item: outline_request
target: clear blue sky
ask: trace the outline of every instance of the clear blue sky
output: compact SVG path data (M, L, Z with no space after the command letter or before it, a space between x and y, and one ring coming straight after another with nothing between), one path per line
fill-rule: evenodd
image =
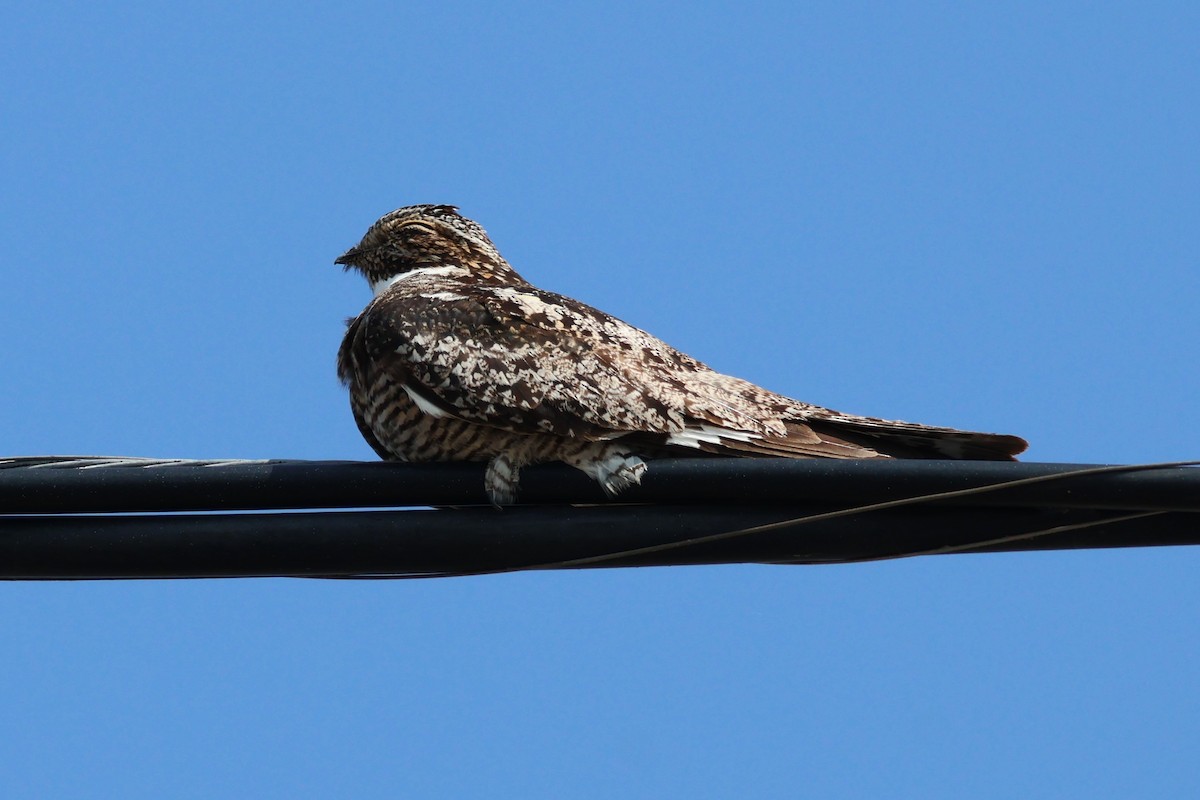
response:
M806 400L856 412L1025 435L1031 460L1115 463L1200 458L1200 379L1196 364L1200 197L1200 12L1196 3L736 3L475 4L46 4L8 8L0 25L0 196L1 454L75 453L200 457L370 458L332 371L343 320L366 304L368 287L331 264L379 214L412 202L452 202L481 222L525 277L618 314L717 367ZM529 574L434 582L350 583L273 580L0 585L0 792L6 797L1082 797L1182 796L1200 783L1200 550L1160 549L945 557L844 567L719 567Z

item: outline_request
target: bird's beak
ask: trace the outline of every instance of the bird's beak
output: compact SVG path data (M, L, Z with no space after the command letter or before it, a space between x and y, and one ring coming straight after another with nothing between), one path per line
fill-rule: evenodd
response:
M357 247L352 247L334 261L335 264L343 266L347 268L354 265L361 254L361 250Z

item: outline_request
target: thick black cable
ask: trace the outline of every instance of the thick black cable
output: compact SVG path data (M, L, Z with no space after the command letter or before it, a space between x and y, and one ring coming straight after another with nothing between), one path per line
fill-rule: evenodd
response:
M216 507L253 507L256 488L287 508L304 505L288 493L303 485L319 488L308 500L363 500L383 506L397 475L413 477L407 496L424 497L435 477L449 475L458 483L440 488L442 498L462 498L464 490L479 492L479 470L474 465L442 465L445 469L377 464L301 462L209 462L47 458L0 461L0 543L0 578L176 577L283 574L359 578L442 577L544 569L698 563L827 563L994 549L1044 549L1039 538L1057 547L1200 543L1196 515L1168 510L1196 508L1198 471L1184 468L1194 462L1094 467L948 462L792 462L764 459L656 460L641 497L667 496L692 482L713 484L714 493L693 493L680 505L600 503L595 509L561 505L521 506L501 511L478 507L419 513L231 514L180 516L76 516L28 511L57 497L73 500L71 508L166 504L155 492L165 487L170 499L196 504L196 488L209 493L233 486L233 498L210 494ZM547 468L539 474L569 498L596 488L571 470ZM882 500L829 509L837 500L860 493ZM965 484L964 488L895 496L914 487ZM351 474L364 482L347 494L334 478ZM819 487L824 508L795 507ZM768 502L738 505L722 502L733 496L755 495ZM798 540L787 532L802 525L811 530ZM955 526L973 529L966 540L954 532ZM929 507L916 518L905 508Z
M418 465L376 462L246 461L203 461L85 457L45 457L0 460L0 514L271 510L318 508L389 508L419 506L486 506L481 464ZM1096 465L905 460L810 460L697 458L654 460L641 486L631 488L617 499L617 503L741 505L792 505L807 498L829 504L857 505L987 485L1050 474L1075 473L1070 488L1034 482L959 500L948 494L945 503L974 506L1200 511L1200 471L1186 468L1137 473L1126 470L1084 473ZM523 470L521 499L522 505L611 504L598 486L576 470L560 465L546 465Z
M525 571L576 568L616 560L691 547L828 520L897 508L973 496L1040 483L1092 475L1123 473L1198 466L1200 461L1182 461L1131 465L1112 465L1087 468L1000 482L988 485L921 495L862 505L673 542L658 544L563 561L491 570L442 573L431 575L368 576L377 579L391 577L406 579L430 577L455 577ZM939 553L962 552L992 545L1036 538L1047 535L1158 515L1166 512L1152 511L1114 516L1110 518L1050 527L1042 530L985 540L952 548L920 551L901 551L889 554L847 559L838 563L846 563L890 559ZM351 578L359 576L337 576Z

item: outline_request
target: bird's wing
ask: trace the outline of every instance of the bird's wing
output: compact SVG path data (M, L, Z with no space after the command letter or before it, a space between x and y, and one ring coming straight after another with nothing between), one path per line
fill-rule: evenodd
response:
M924 441L952 432L946 429L845 415L778 395L748 382L716 372L650 334L576 300L532 287L473 286L435 293L437 297L390 292L377 299L362 317L358 340L365 351L357 361L389 372L428 413L444 414L506 430L525 433L547 433L598 440L632 435L645 437L648 442L712 453L801 457L862 458L888 456L888 438L902 431L907 437L900 454L932 454Z
M667 433L684 428L686 411L679 382L670 377L680 356L659 341L582 304L537 290L483 286L442 293L436 298L390 292L380 297L359 319L358 342L363 351L356 362L387 370L427 404L431 410L507 430L530 433L539 432L598 439L633 431Z
M650 335L578 301L531 287L472 286L434 292L389 292L376 299L357 321L356 357L342 360L386 371L425 403L429 410L508 430L601 439L629 433L673 434L701 424L760 434L785 435L780 419L707 378L718 374ZM364 374L357 382L370 383Z

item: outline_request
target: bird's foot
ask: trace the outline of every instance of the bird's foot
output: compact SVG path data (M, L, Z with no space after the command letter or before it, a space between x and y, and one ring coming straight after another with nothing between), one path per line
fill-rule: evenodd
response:
M639 459L635 459L638 463L630 465L623 465L618 470L602 480L601 484L608 496L615 496L629 487L640 484L641 478L647 469L646 464Z
M485 489L492 504L498 508L504 505L510 505L516 502L519 482L520 468L510 457L503 453L492 458L487 465L484 478Z
M647 470L647 466L642 459L634 455L619 453L613 453L608 455L596 465L596 473L595 478L609 496L615 496L629 487L640 484L642 476Z

